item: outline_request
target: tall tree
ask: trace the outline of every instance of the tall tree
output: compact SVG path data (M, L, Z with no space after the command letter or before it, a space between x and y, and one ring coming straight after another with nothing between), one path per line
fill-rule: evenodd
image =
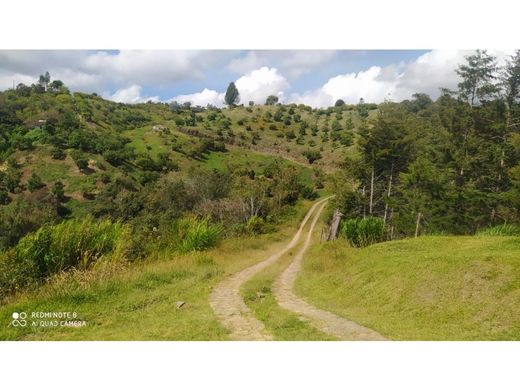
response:
M279 98L277 96L273 95L269 95L266 100L265 104L268 105L274 105L278 102Z
M38 83L43 87L45 87L44 88L46 92L51 79L49 72L48 71L43 75L41 75L40 74Z
M240 99L240 95L238 90L236 87L234 82L231 82L228 87L225 96L225 102L228 106L233 107L239 103Z
M507 62L502 75L502 82L504 87L506 106L507 104L507 123L506 125L509 131L513 127L520 126L520 123L513 123L512 118L512 114L515 105L520 98L520 50L517 50L515 54Z
M486 50L477 50L475 54L471 55L465 57L467 63L459 65L456 71L462 80L458 85L459 91L459 96L463 99L467 101L473 106L477 103L487 98L497 91L497 87L492 83L496 78L496 58L488 54Z

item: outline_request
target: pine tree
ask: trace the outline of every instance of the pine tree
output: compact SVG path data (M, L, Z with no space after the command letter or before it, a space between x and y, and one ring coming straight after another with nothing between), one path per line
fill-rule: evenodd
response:
M233 107L237 105L239 103L240 99L240 95L238 90L236 87L234 82L231 82L228 87L225 96L225 102L229 107Z

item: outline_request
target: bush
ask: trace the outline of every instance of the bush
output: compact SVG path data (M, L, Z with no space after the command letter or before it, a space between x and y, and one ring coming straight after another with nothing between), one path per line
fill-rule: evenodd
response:
M88 167L88 160L83 153L75 150L71 153L71 157L72 157L79 170L82 171L86 170Z
M384 241L385 237L385 225L383 219L375 217L369 217L362 219L348 219L342 222L340 232L343 237L345 237L350 244L357 247L364 247L379 242Z
M246 226L246 230L251 234L260 234L265 232L266 230L266 224L263 218L258 216L252 216L247 222Z
M312 164L317 160L321 159L322 157L321 153L319 151L313 150L307 150L302 153L307 159L310 164Z
M9 203L10 199L8 192L4 189L0 188L0 205L5 205Z
M12 250L0 254L0 298L27 287L32 283L41 281L54 274L74 268L85 269L101 259L124 259L126 255L126 247L131 242L127 226L120 223L113 223L109 221L96 222L91 217L81 220L69 220L56 225L46 225L22 238Z
M476 235L487 236L520 236L520 226L511 224L504 223L503 225L499 225L483 229L478 231Z
M57 225L50 225L44 226L34 233L28 235L20 240L14 251L17 259L29 262L35 267L36 277L41 278L65 270L73 268L85 269L105 255L117 252L122 255L123 246L128 239L128 229L123 223L106 221L97 222L89 217L82 220L73 220L65 221Z
M310 186L303 186L300 192L302 196L304 199L313 200L317 199L318 195L318 193Z
M52 158L58 160L62 160L66 158L66 154L64 150L58 147L54 147L51 152L51 154Z
M188 218L183 218L176 221L175 222L172 229L174 246L177 250L183 253L194 251L198 251L206 249L216 245L219 241L222 229L219 225L211 225L207 218L202 219Z
M27 185L28 191L33 192L45 186L40 177L35 173L33 173L28 180Z

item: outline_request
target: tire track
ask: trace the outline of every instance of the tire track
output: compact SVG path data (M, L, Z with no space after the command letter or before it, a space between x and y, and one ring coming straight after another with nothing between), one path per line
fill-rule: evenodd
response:
M273 254L264 261L257 263L239 272L232 275L215 286L214 290L210 295L210 304L217 317L223 325L231 331L230 340L272 340L273 336L267 331L263 323L254 317L251 311L243 300L240 294L240 286L251 278L257 273L275 262L298 243L302 232L307 222L316 208L328 200L328 197L317 202L309 209L298 230L288 245L281 250Z
M386 340L383 336L373 330L365 327L327 311L319 309L309 304L295 295L293 289L297 275L301 268L304 254L310 244L314 228L325 205L323 203L315 215L305 241L302 247L295 257L293 261L286 269L276 280L273 287L273 292L279 305L288 310L296 313L308 319L311 324L321 331L343 340Z

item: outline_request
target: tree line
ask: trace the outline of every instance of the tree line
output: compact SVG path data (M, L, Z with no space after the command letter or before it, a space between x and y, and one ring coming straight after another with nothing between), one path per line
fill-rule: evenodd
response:
M440 96L435 102L426 94L415 94L411 100L380 103L377 117L363 122L357 135L360 157L347 159L341 172L336 178L337 206L350 218L378 217L386 224L389 238L418 235L424 233L470 234L489 226L520 222L520 84L520 50L509 58L503 66L497 66L497 59L484 50L466 57L456 70L460 78L457 90L442 89Z

